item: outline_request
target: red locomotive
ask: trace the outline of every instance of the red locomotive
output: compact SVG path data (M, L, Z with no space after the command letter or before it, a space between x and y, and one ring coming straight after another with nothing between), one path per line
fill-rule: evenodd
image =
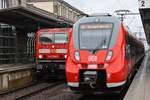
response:
M42 77L51 76L49 77L57 76L61 73L63 72L64 74L64 69L65 61L67 57L68 48L68 44L72 31L72 29L70 28L58 28L56 29L42 29L37 32L36 37L37 37L36 42L36 58L37 68L36 66L38 76Z
M68 57L66 63L66 71L67 83L71 90L81 93L84 92L93 93L98 92L102 93L101 92L105 93L109 91L114 92L120 92L120 91L125 84L130 80L130 75L131 77L135 64L137 64L144 56L145 52L143 43L130 34L130 33L120 20L116 18L113 16L91 16L89 17L85 17L76 22L74 26L72 36L69 45L69 52Z

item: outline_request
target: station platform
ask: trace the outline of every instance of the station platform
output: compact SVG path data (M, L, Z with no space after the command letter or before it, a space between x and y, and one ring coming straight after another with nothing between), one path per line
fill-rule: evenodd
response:
M15 71L20 70L34 68L35 66L35 64L3 64L1 65L0 66L0 73L7 72Z
M29 84L33 83L34 79L34 72L35 64L2 64L4 65L0 65L0 94L6 93L7 92L12 91L25 86Z
M147 52L147 53L143 62L140 68L134 78L124 98L124 100L150 100L150 52Z

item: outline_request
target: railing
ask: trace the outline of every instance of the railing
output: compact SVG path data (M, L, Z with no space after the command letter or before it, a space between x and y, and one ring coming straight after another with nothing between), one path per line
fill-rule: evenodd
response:
M4 24L0 24L0 64L7 63L14 63L15 61L16 47L15 42L16 44L15 40L16 42L15 37L16 37L14 33L13 27L9 25Z

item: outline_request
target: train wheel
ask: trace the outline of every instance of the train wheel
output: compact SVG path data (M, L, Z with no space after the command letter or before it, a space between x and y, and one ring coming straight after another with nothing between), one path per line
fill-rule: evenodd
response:
M74 91L77 91L77 88L75 87L70 87L69 86L70 90Z

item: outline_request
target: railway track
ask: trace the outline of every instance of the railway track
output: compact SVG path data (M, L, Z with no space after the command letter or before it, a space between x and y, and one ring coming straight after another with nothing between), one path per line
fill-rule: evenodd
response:
M48 89L50 89L54 87L63 83L62 81L58 81L60 82L45 83L40 83L33 85L30 86L22 89L17 90L13 92L8 93L6 94L7 93L0 95L0 100L23 100L33 96L34 95L35 95L39 93Z
M60 81L59 81L55 82L51 82L47 83L43 82L45 83L42 82L30 85L30 86L20 89L17 90L13 92L13 91L9 93L2 95L0 95L0 100L100 100L98 99L103 100L123 100L123 95L120 99L121 94L119 97L119 95L113 96L115 95L108 95L110 96L104 95L93 96L89 95L84 95L76 94L65 91L65 89L68 89L65 83L64 85L64 82ZM126 89L125 91L127 91Z
M0 100L100 100L98 99L103 100L123 100L118 98L121 96L117 95L116 96L114 95L108 95L110 96L104 95L87 95L75 94L71 92L69 92L66 90L64 89L68 89L64 83L62 82L56 82L52 83L42 83L32 86L26 88L22 90L15 91L13 94L13 92L9 94L4 94L6 95L2 97L1 95Z

